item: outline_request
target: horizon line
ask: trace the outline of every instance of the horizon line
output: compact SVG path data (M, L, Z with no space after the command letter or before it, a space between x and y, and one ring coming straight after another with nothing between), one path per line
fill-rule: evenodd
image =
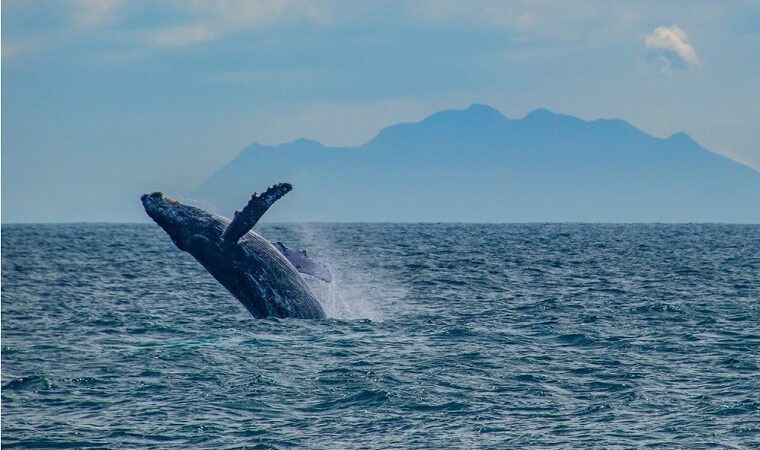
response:
M597 221L514 221L510 222L452 221L399 221L395 222L385 221L304 221L262 222L258 224L275 226L284 225L411 225L760 225L759 222L682 221L632 221L611 221L607 222ZM115 221L76 221L54 222L25 222L0 222L0 226L58 225L156 225L151 221L131 221L127 222Z

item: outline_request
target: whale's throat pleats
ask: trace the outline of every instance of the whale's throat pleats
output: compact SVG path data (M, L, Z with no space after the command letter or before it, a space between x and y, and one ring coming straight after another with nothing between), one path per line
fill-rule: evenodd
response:
M229 242L236 242L251 229L260 219L272 204L291 190L292 190L292 185L288 183L279 183L269 188L260 195L253 194L251 199L242 211L236 212L233 219L224 231L222 235L222 239Z

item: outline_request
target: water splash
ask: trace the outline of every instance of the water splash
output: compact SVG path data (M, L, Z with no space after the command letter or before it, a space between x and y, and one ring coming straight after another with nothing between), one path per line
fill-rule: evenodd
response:
M384 274L371 271L363 265L364 259L360 260L350 253L341 252L335 244L337 236L323 225L317 224L301 224L294 227L300 242L310 255L327 266L335 279L330 283L326 283L309 276L305 277L328 317L342 319L369 319L375 321L383 321L382 303L398 297L398 291Z

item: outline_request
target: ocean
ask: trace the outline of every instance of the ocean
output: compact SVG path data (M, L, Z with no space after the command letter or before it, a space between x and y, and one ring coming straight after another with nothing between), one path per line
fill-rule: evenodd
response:
M256 229L264 236L304 250L330 268L336 280L330 284L307 278L329 317L324 320L254 319L190 256L177 250L162 230L152 224L2 225L2 447L7 448L325 448L760 448L760 225L430 224L328 224L262 225Z

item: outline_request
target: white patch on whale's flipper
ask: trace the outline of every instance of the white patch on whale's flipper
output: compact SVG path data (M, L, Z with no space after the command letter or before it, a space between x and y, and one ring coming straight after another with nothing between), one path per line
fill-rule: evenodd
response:
M311 275L327 282L333 282L333 277L329 270L322 264L307 256L306 252L302 250L298 251L286 248L281 242L273 242L273 244L280 252L299 272Z

